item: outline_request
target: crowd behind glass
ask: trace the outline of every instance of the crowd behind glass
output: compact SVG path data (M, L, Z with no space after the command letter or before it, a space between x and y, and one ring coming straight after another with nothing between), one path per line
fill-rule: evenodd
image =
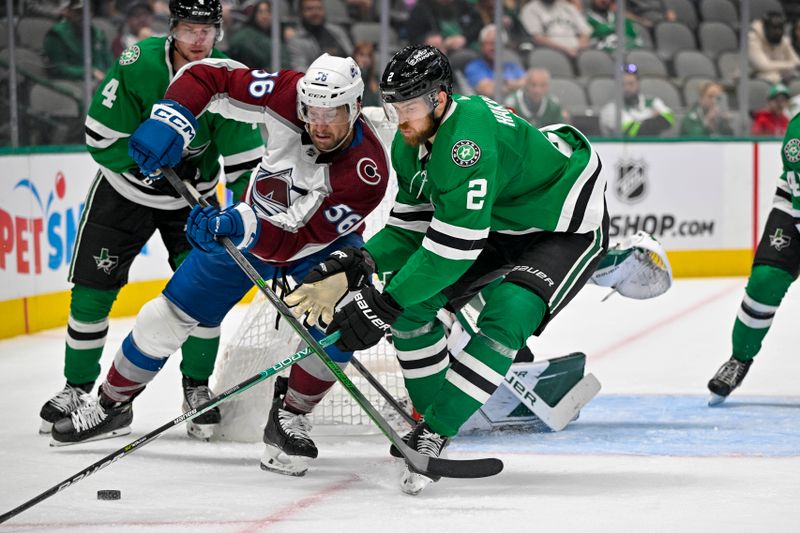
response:
M409 42L434 45L447 54L455 71L457 92L495 97L538 126L570 121L592 137L663 137L782 136L790 117L800 109L800 1L782 0L504 0L500 10L489 0L278 0L280 43L272 42L273 0L223 0L224 37L217 48L248 66L271 70L277 57L281 67L303 70L320 54L349 55L361 66L365 84L364 105L379 105L378 78L382 68L378 51L383 32L388 55ZM98 88L110 66L122 52L144 38L168 33L169 9L166 0L21 0L3 2L0 23L0 145L82 144L86 96ZM90 39L84 39L83 3L91 10ZM388 7L388 33L379 25L381 7ZM85 58L84 42L90 42L90 61ZM616 13L624 8L625 19L618 23ZM15 73L9 72L12 50Z

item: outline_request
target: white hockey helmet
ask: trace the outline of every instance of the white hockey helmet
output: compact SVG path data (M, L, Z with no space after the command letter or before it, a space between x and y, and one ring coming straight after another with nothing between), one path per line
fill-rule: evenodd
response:
M333 56L325 53L312 63L305 74L297 83L297 108L298 118L309 124L313 119L309 115L309 107L335 109L342 105L347 106L348 120L351 128L359 114L359 103L362 97L364 87L360 69L353 59L349 57L344 58Z

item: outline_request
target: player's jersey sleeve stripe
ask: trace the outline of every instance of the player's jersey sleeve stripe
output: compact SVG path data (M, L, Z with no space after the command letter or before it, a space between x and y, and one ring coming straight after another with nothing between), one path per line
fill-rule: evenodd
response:
M489 228L478 230L451 225L433 218L424 238L422 244L424 248L446 259L457 260L476 260L482 249L488 236Z
M426 232L433 217L433 206L429 204L411 205L407 204L395 203L391 211L387 220L387 224L403 229L420 233Z
M85 122L85 141L88 146L99 149L106 148L119 139L129 137L130 134L114 130L104 125L88 115Z

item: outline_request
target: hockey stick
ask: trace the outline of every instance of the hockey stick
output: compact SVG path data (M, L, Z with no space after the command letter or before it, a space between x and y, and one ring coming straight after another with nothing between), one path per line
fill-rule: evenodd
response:
M350 361L353 366L384 399L388 404L392 406L411 427L415 426L417 422L381 384L357 358L353 356Z
M600 383L593 374L587 374L567 392L555 406L551 407L544 402L535 392L524 383L511 370L505 379L513 395L519 400L553 431L562 431L579 412L601 389Z
M108 455L72 476L12 510L0 515L0 524L31 507L104 468L156 439L169 429L194 418L206 412L230 398L243 392L283 370L314 352L313 347L308 347L284 358L271 367L256 374L195 408L184 413L147 434ZM336 332L319 341L320 346L327 346L337 342L340 333Z
M499 459L489 458L466 460L457 460L426 456L409 447L333 360L327 354L318 342L293 314L286 305L268 286L258 272L238 248L226 237L218 238L230 256L266 297L282 317L314 352L390 441L401 453L410 470L418 474L457 478L476 478L493 476L502 471L503 463ZM191 185L183 182L171 168L162 166L161 171L176 191L192 206L198 204L204 207L210 205Z

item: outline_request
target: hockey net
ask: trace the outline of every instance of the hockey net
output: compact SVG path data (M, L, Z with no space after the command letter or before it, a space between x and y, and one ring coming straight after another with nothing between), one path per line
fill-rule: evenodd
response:
M268 368L283 358L300 350L304 345L285 319L278 320L277 311L261 293L257 292L234 336L226 345L217 361L212 383L213 391L223 391ZM222 420L218 434L221 439L243 442L260 442L271 404L275 378L274 377L221 404ZM308 417L314 426L349 425L366 425L370 423L369 418L338 382ZM401 401L407 397L392 345L384 340L373 348L354 354L358 359L390 394ZM382 227L388 217L395 194L396 180L392 174L384 201L366 220L364 238L368 239ZM390 420L396 415L383 398L351 365L345 372L372 404ZM384 120L382 110L366 108L365 113L372 121L388 148L395 129Z

